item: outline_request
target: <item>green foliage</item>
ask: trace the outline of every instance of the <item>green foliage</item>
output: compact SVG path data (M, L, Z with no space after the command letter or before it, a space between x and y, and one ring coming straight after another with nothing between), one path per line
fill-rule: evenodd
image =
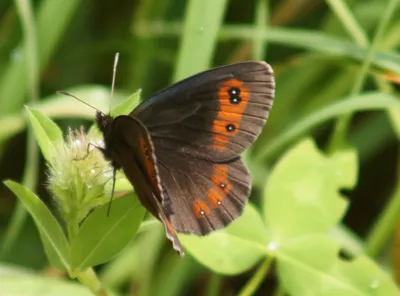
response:
M242 217L223 230L211 234L206 237L186 236L181 235L180 239L183 245L188 252L201 263L210 268L216 272L229 275L241 273L247 270L256 264L267 253L266 246L268 241L265 229L263 225L262 220L258 213L253 206L248 205Z
M341 188L351 188L355 185L357 170L356 154L353 150L337 152L329 158L319 153L311 140L304 140L294 147L283 157L271 173L268 182L264 195L264 214L267 226L271 230L273 239L278 244L286 239L303 235L322 233L330 229L340 221L347 207L347 201L338 193Z
M102 166L99 162L107 162L94 154L100 151L88 151L89 143L84 142L83 134L76 138L70 136L72 143L64 144L60 129L52 120L37 110L27 108L30 122L43 154L51 166L49 178L50 186L54 194L54 198L58 203L67 228L67 239L59 223L44 203L28 189L13 181L4 182L21 201L34 219L39 232L49 260L53 265L61 270L66 271L73 277L79 277L84 283L86 270L109 260L117 254L132 240L138 229L145 212L134 194L128 194L114 201L111 214L107 215L108 204L98 208L105 200L109 201L109 197L105 196L104 182L102 178L89 176L90 180L86 176L88 170L90 175ZM119 105L117 110L112 111L116 115L127 113L138 101L138 94L134 94ZM71 151L73 158L65 157ZM109 166L105 165L105 171L110 170ZM69 184L70 179L75 181ZM82 167L81 162L85 162Z
M310 5L310 1L236 1L216 0L141 1L108 6L101 2L46 0L8 0L0 4L0 101L0 154L4 179L19 179L20 167L25 166L19 182L8 180L3 183L18 199L15 210L11 212L11 196L5 189L0 200L0 253L0 294L53 295L127 295L127 286L137 295L192 295L200 286L202 295L356 295L400 295L393 280L400 272L395 260L398 250L391 244L398 226L400 207L398 156L392 151L398 148L400 136L400 104L396 82L400 73L399 0L326 0L326 5ZM253 177L253 194L243 216L226 228L204 237L179 235L187 255L183 260L172 251L161 224L153 218L142 222L145 212L135 195L128 181L119 173L110 215L106 215L109 199L111 171L108 163L93 149L86 158L88 141L100 141L101 134L94 124L86 133L68 133L68 127L88 126L97 111L71 98L53 93L62 88L107 114L113 104L111 115L127 114L140 102L141 92L128 95L140 87L146 96L175 81L211 67L249 59L265 60L274 67L276 82L276 99L266 126L255 145L243 155ZM50 264L81 283L51 278L40 270L47 262L41 261L40 266L29 265L31 258L40 258L42 248ZM109 85L113 54L121 52L115 91L111 103ZM49 168L41 170L31 131ZM25 131L29 134L26 146L16 135ZM44 187L50 189L54 202L48 202ZM39 233L32 232L30 215ZM7 262L23 265L24 269L10 266ZM40 236L41 246L35 241L35 236ZM276 292L271 292L270 286L277 286Z

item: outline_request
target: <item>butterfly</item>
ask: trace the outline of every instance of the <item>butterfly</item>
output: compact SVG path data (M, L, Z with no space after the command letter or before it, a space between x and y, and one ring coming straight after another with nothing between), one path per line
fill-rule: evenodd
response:
M248 169L240 157L241 153L256 140L266 122L274 99L275 85L272 68L265 62L251 61L223 66L199 73L170 86L160 91L141 103L128 115L122 115L114 118L101 112L96 113L96 122L104 138L104 147L100 148L106 159L110 161L114 169L114 180L116 170L122 169L126 177L133 186L143 206L164 224L167 238L172 242L173 247L181 256L185 255L176 233L204 235L226 226L241 215L247 203L251 190L251 178Z

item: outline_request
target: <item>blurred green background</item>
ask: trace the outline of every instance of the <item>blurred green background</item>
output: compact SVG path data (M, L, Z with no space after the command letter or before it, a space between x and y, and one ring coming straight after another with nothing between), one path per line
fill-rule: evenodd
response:
M68 127L91 126L94 111L84 111L81 104L72 98L55 95L56 90L67 90L104 111L108 111L113 60L116 52L120 52L116 84L116 95L111 104L141 88L143 99L173 82L210 67L254 59L267 61L274 69L276 77L276 99L266 128L248 157L257 171L251 199L256 205L269 168L290 145L302 135L311 134L322 149L329 150L345 143L356 147L359 157L359 181L354 191L345 192L351 203L343 224L362 239L368 240L378 222L387 224L376 240L373 255L381 254L382 260L389 260L387 254L397 253L394 244L400 196L396 189L400 185L399 169L400 110L383 111L384 106L354 107L343 105L339 111L324 116L320 111L347 97L351 98L368 91L380 91L398 96L400 68L400 8L397 1L375 0L324 1L320 0L203 0L124 0L118 1L0 0L0 179L14 179L29 187L51 205L51 200L46 189L46 166L26 128L24 104L32 105L56 120L65 131ZM121 291L135 295L225 295L235 295L251 277L255 270L233 277L222 277L214 274L194 261L189 255L181 259L173 253L162 231L140 233L134 241L135 250L126 266L98 267L99 273L106 272L106 281ZM0 226L2 257L0 264L17 266L51 277L62 276L48 265L36 228L9 190L0 184ZM256 295L271 295L277 285L273 270L260 287ZM352 118L341 117L346 137L341 136L334 119L346 112L346 107L354 112ZM338 135L339 141L332 140L333 134Z

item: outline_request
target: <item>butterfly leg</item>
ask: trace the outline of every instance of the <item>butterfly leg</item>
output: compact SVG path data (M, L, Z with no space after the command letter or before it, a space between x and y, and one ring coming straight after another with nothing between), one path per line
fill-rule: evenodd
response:
M116 175L116 170L117 170L114 165L113 174L113 180L112 187L111 196L108 207L107 212L107 216L111 215L110 214L111 209L111 205L113 198L115 189Z
M100 150L101 150L105 149L101 147L94 144L90 142L89 142L87 146L86 153L84 156L79 158L77 157L72 160L77 161L83 160L87 158L91 152L90 146L91 148L91 146Z

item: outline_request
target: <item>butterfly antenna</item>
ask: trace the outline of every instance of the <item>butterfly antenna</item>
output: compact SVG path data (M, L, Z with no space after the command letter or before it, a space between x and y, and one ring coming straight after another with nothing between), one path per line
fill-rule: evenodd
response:
M111 111L111 103L113 96L114 92L115 80L116 76L117 68L119 57L119 53L117 52L115 56L113 69L112 82L111 88L110 101L109 114Z
M102 114L105 114L100 110L98 109L84 101L73 95L65 91L59 90L61 91L56 91L57 94L61 94L69 96L75 99L92 108L93 109L94 109Z

